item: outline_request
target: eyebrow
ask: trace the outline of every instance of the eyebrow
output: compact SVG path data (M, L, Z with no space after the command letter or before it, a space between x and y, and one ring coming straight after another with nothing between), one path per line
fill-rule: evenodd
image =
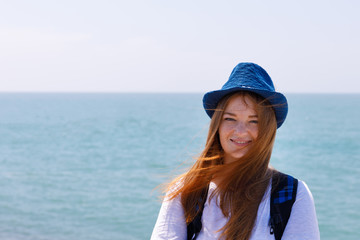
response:
M233 116L236 116L236 114L229 112L224 112L224 116L226 114ZM258 115L251 115L248 117L253 118L258 118Z

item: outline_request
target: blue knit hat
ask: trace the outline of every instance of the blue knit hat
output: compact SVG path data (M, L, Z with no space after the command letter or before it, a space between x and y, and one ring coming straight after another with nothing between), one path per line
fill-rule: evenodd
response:
M239 63L233 70L230 75L229 79L223 86L220 90L212 91L205 94L203 98L203 105L207 114L211 118L219 102L225 95L239 91L247 91L255 93L261 96L270 102L275 112L277 123L277 128L279 128L285 120L288 110L288 106L286 98L283 94L276 92L272 81L270 77L264 69L258 65L253 63Z

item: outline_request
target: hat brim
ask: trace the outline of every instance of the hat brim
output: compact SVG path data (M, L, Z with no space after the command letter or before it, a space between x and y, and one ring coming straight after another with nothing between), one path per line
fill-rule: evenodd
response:
M285 120L288 110L288 106L286 97L281 93L251 88L234 87L236 88L232 88L224 90L218 90L209 92L204 95L203 100L203 105L206 112L211 119L220 100L226 95L240 91L246 91L255 93L261 96L267 100L272 106L275 112L276 119L277 123L277 129L281 126Z

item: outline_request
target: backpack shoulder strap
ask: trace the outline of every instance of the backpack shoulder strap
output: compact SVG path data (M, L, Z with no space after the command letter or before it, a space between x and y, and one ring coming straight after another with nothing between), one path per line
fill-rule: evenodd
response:
M195 217L187 226L187 240L195 240L200 232L202 228L202 224L201 220L204 207L207 198L208 192L208 186L207 188L203 190L201 199L200 200L201 205L199 206L198 204L196 207L198 211L197 215Z
M292 207L296 199L297 188L298 184L298 180L292 176L279 172L275 172L272 181L272 185L270 207L270 222L269 220L270 228L270 234L274 234L276 240L281 240L284 231L291 213Z

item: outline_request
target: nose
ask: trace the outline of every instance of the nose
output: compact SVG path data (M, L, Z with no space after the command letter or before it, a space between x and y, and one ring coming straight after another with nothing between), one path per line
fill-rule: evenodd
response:
M247 133L247 129L248 131L246 124L242 122L239 121L236 125L234 130L236 134L237 134L241 135Z

